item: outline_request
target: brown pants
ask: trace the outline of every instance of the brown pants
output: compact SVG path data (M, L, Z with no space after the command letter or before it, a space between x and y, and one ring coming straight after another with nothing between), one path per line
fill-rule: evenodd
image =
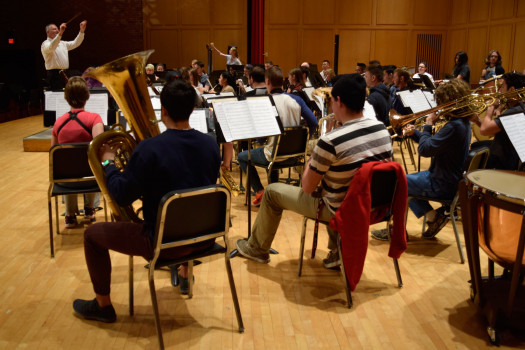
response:
M109 250L113 250L125 254L135 256L141 256L148 260L153 257L153 245L148 231L144 229L144 225L127 222L106 222L94 224L87 228L84 235L84 245L86 262L95 293L102 295L110 295L111 269L111 263ZM161 257L168 259L180 258L195 252L207 250L215 243L211 240L190 245L168 249L162 252Z

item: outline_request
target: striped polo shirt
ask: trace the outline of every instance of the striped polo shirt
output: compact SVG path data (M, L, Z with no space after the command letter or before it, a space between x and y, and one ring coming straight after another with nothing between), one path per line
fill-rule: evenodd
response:
M392 148L390 135L383 123L376 120L368 119L363 117L349 121L342 126L326 134L320 138L313 151L310 164L310 169L322 175L322 196L325 203L333 213L340 206L345 196L352 178L359 167L364 163L371 161L390 161L392 156Z

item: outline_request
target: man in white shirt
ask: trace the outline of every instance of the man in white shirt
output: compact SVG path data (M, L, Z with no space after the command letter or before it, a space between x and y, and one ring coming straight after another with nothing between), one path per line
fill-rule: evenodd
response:
M48 82L49 82L52 90L61 89L65 86L65 81L60 76L59 71L69 69L69 64L68 51L76 48L81 45L84 39L84 34L87 23L86 19L80 23L80 30L76 38L72 41L62 41L62 36L67 27L67 23L62 23L59 28L54 24L50 24L46 26L47 39L41 44L41 50L45 63L45 67L47 71Z

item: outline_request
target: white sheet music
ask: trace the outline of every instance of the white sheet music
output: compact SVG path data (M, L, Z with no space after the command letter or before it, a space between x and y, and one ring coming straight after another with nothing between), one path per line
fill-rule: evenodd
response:
M161 105L160 96L156 95L150 95L151 102L154 110L159 110L161 109Z
M222 100L212 101L214 110L218 121L221 127L225 140L228 142L239 140L276 135L281 133L280 129L275 117L274 108L268 96L257 98L252 98L242 101L220 101Z
M430 109L431 107L425 96L421 90L415 90L411 92L410 90L406 90L398 92L398 93L405 107L410 107L413 113L416 113Z
M523 113L516 114L500 117L500 121L501 121L506 132L509 138L520 158L521 162L525 162L525 114Z
M86 102L85 109L86 111L99 114L101 117L104 125L108 125L107 114L109 106L108 95L105 93L100 93L96 94L90 94L90 99Z
M315 88L313 87L306 87L304 88L303 89L303 90L305 93L307 97L311 102L312 99L312 94L315 90Z
M208 131L206 115L206 110L202 109L194 109L194 110L190 116L189 121L191 127L201 132L206 134Z
M365 118L374 120L378 120L374 109L372 105L367 101L365 100L364 108L363 110L363 114Z
M234 96L236 95L232 92L222 92L221 91L220 96Z
M429 91L422 91L427 100L432 108L437 106L433 92Z
M56 111L56 118L60 117L71 110L71 108L67 102L64 97L64 92L45 91L45 111ZM96 113L100 115L105 125L108 125L107 114L109 105L109 101L108 94L104 93L91 93L90 97L85 106L85 110L92 113Z

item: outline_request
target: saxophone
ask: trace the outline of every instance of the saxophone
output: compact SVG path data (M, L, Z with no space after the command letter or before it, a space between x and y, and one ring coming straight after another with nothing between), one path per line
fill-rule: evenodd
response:
M121 207L111 198L106 185L105 171L102 167L99 152L102 145L106 144L116 151L115 165L119 170L123 171L136 145L143 140L160 134L155 114L149 95L145 77L145 65L149 57L155 50L148 50L123 57L99 67L85 75L96 79L104 84L114 98L132 131L133 137L122 129L122 125L116 124L114 128L99 135L92 141L88 150L88 160L96 180L106 200L114 218L118 221L142 222L133 206Z

